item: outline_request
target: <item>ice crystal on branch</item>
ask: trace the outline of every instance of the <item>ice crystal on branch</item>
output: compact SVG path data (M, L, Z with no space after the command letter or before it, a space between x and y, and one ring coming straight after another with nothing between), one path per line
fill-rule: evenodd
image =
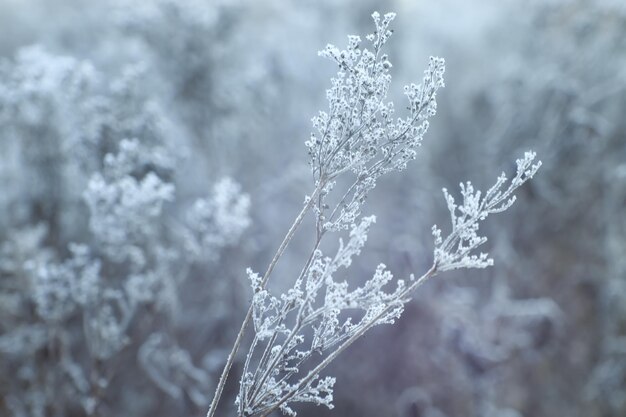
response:
M536 156L534 152L526 152L524 158L516 160L517 166L516 174L507 187L503 189L508 179L503 172L498 178L495 184L482 196L481 190L475 190L471 182L460 184L463 201L461 205L457 205L454 199L445 188L443 190L452 222L452 231L444 240L441 235L441 231L437 226L433 226L433 235L435 239L435 247L434 256L438 271L443 271L461 268L484 268L493 264L493 260L485 253L473 254L474 250L486 242L487 238L478 235L479 223L484 220L490 214L502 212L509 208L515 201L516 197L512 194L529 179L533 177L541 165L540 161L533 164Z

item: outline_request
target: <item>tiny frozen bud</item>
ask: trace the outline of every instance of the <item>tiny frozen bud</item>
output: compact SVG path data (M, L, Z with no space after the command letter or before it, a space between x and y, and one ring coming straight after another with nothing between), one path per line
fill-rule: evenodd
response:
M361 42L361 38L359 36L353 35L349 35L351 36L348 36L349 43L349 47L350 49L354 49L358 48L358 47Z
M395 19L396 15L396 13L394 12L389 12L384 15L384 21L389 22L390 22Z

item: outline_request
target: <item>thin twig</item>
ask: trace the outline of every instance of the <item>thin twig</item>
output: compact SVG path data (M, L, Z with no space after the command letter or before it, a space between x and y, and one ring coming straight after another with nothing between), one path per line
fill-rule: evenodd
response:
M217 409L218 404L223 392L229 372L232 366L246 330L252 318L253 312L253 307L251 303L229 355L221 375L211 404L206 416L213 417ZM279 260L304 218L315 202L317 196L321 191L325 184L320 180L313 194L309 199L296 218L286 235L269 265L261 281L261 288L265 287L270 276Z

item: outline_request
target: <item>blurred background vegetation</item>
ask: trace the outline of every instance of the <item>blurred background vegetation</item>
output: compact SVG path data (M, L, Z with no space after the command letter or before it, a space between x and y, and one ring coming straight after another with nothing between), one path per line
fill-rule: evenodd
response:
M539 416L601 417L626 416L626 6L619 0L482 1L186 0L0 0L0 416L203 416L226 355L251 299L244 269L264 270L312 183L304 142L310 136L310 118L326 104L324 92L336 68L316 55L328 42L343 46L346 34L369 34L373 10L398 12L389 53L394 66L395 99L401 96L403 84L419 80L431 54L447 59L446 87L439 95L438 111L416 162L402 173L383 180L371 196L366 212L378 215L363 256L347 278L357 280L383 261L398 277L424 272L432 254L430 226L445 223L448 216L440 189L468 179L483 187L526 149L534 149L544 165L509 212L488 222L488 248L496 262L492 269L443 275L423 286L397 325L378 328L343 354L329 372L337 377L334 411L307 405L298 411L301 416L498 417ZM277 270L276 290L291 282L312 240L303 232ZM233 378L222 415L231 415L236 382Z

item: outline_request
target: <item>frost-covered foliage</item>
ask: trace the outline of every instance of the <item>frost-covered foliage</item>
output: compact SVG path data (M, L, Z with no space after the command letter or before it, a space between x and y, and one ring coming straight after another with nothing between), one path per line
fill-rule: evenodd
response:
M232 178L206 178L206 183L215 185L179 192L181 168L199 159L189 154L190 138L182 137L175 125L178 115L161 110L172 102L148 89L154 77L143 63L121 62L113 69L66 55L56 54L42 45L20 48L12 59L3 59L0 68L0 145L3 149L2 176L8 180L0 206L2 211L1 311L0 340L0 368L4 375L15 374L14 382L0 385L0 415L31 416L101 415L128 414L128 400L124 400L111 380L128 378L141 372L136 356L154 385L134 386L124 394L139 397L160 389L170 395L174 404L190 399L194 407L205 407L208 401L201 392L212 379L208 371L193 364L203 352L194 351L195 358L174 340L178 317L186 306L180 300L180 287L200 272L208 274L215 266L225 248L236 244L249 225L249 198ZM166 388L161 381L173 378L188 397ZM227 296L216 288L208 298ZM147 411L156 404L147 402L138 406ZM162 344L167 337L175 341Z
M395 17L394 12L381 16L376 12L372 15L376 31L366 37L372 48L362 47L359 36L349 36L346 51L329 45L319 55L333 59L340 68L327 94L330 109L312 120L316 131L307 142L316 189L304 200L304 205L263 277L248 268L253 295L251 306L225 368L208 415L213 416L234 357L249 320L254 328L254 336L243 367L236 404L238 416L267 415L278 409L287 415L296 415L293 404L310 403L333 408L334 377L322 376L322 372L340 353L376 325L394 323L401 315L414 290L437 273L451 269L488 266L492 263L485 254L476 255L473 251L487 240L477 235L480 222L490 214L504 211L515 202L514 192L536 173L541 163L532 164L536 154L529 152L517 162L517 173L505 189L506 177L503 173L484 196L469 183L461 186L464 202L458 209L452 197L444 190L452 220L452 232L443 240L440 230L434 227L435 247L432 265L419 279L411 275L408 281L396 280L394 288L388 289L394 277L384 264L378 265L372 277L357 287L337 278L361 252L375 217L361 217L361 210L368 194L384 174L405 169L409 161L414 159L428 126L427 119L435 114L437 89L443 86L444 61L433 57L420 85L412 84L404 89L409 102L408 116L393 119L393 103L386 102L391 79L389 71L392 66L382 49L392 34L389 25ZM267 284L275 266L309 209L316 215L316 230L314 247L298 276L294 277L292 287L278 296L273 295ZM333 256L324 255L320 245L328 233L339 232L350 229L347 241L340 239L338 248ZM346 175L352 178L345 190L340 190L336 183Z
M241 187L230 178L225 178L216 183L209 198L198 199L189 209L187 213L187 229L186 250L200 259L213 256L219 253L220 248L235 244L243 232L251 224L248 215L250 203L248 196L242 193Z

